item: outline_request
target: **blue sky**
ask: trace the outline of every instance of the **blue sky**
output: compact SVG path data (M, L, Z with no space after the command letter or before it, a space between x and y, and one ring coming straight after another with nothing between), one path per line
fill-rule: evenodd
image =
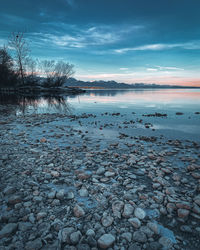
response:
M200 0L78 0L10 0L4 1L2 0L0 12L0 46L5 43L10 33L14 31L23 31L29 41L33 57L44 59L62 59L74 64L76 72L75 77L79 79L88 80L114 80L132 83L139 82L169 84L200 85L200 15L199 17L200 4Z

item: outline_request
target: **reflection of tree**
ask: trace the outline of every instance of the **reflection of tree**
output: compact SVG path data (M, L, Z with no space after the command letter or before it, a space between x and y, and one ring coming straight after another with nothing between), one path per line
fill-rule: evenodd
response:
M12 107L12 113L14 107L15 113L27 114L28 110L30 109L34 110L37 114L39 108L43 109L46 113L51 112L56 112L66 114L71 114L71 113L73 109L71 105L67 102L67 97L53 96L45 96L41 97L31 96L20 96L4 94L5 95L0 95L0 104L5 105L11 104L9 106L10 107ZM8 107L8 106L7 107L6 105L6 110Z

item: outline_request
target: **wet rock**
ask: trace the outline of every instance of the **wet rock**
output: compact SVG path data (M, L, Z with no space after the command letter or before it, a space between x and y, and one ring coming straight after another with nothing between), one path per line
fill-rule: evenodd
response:
M121 218L121 212L124 206L124 202L117 200L118 201L114 201L112 204L112 210L115 217Z
M10 223L6 225L1 229L0 234L0 239L2 238L7 237L9 236L17 230L18 224L14 223Z
M146 212L142 209L138 207L138 208L135 209L134 214L137 218L142 220L143 219L145 218L146 214Z
M104 173L105 177L111 177L115 176L115 172L112 172L108 171Z
M36 239L32 241L27 242L25 248L27 250L37 250L41 249L43 244L42 243L41 239L39 238L37 239Z
M88 244L78 244L77 246L77 250L90 250L91 249Z
M137 242L144 243L147 241L147 237L146 236L143 232L139 231L137 231L133 233L133 240Z
M61 174L57 171L53 171L55 170L51 171L51 175L54 177L59 177L60 175Z
M115 241L115 237L111 234L105 234L101 236L98 240L98 246L101 248L106 249L113 245L113 244Z
M137 218L131 218L128 220L134 228L139 228L141 225L141 223L139 219Z
M128 248L128 250L141 250L142 249L138 244L135 243L131 244Z
M59 190L56 194L56 198L60 200L63 200L65 195L65 191L66 190L63 189Z
M180 229L182 232L192 233L193 232L191 227L187 225L182 225L181 224Z
M87 238L87 243L88 243L90 247L96 247L97 246L97 242L95 238L93 237L95 236L89 235Z
M13 205L21 202L21 197L17 195L12 195L14 196L9 197L8 202L9 204Z
M68 199L69 200L74 199L74 193L71 191L69 191L66 195L66 199Z
M178 211L178 217L181 218L187 218L189 214L189 210L183 209L178 209L177 213Z
M160 231L157 223L149 222L148 221L147 225L155 234L159 234L159 230Z
M59 231L58 236L59 240L64 243L68 243L69 245L70 241L70 235L75 231L73 227L69 227L65 228Z
M195 213L200 215L200 206L199 206L196 204L194 204L192 211Z
M162 236L159 240L159 243L166 249L171 249L173 245L172 241L170 239L163 236L163 238Z
M105 168L103 167L102 167L98 168L98 170L96 172L97 175L101 175L105 173Z
M103 217L101 221L103 226L106 227L108 227L113 223L114 219L114 218L110 216L107 216Z
M48 196L49 199L54 199L56 194L56 191L53 191L49 193Z
M132 215L134 210L133 206L129 204L125 204L124 206L123 215L122 213L123 217L124 217L128 218Z
M200 205L200 195L194 197L194 201L199 207Z
M18 229L21 231L25 232L31 229L33 226L31 223L27 222L19 222L18 225Z
M73 232L70 236L70 240L73 245L76 245L79 241L81 239L82 235L80 231L76 231L78 232Z
M87 197L89 194L87 189L85 188L81 188L79 191L79 195L82 197Z
M85 215L85 212L83 208L78 205L76 205L73 210L75 216L77 217L81 217Z
M39 220L46 217L47 215L47 213L45 212L39 212L37 215L37 220Z
M5 195L9 195L15 193L16 191L16 189L14 187L10 186L6 187L3 191L3 192Z
M124 233L120 236L125 239L129 242L131 242L132 238L132 234L129 232L125 232L127 233Z

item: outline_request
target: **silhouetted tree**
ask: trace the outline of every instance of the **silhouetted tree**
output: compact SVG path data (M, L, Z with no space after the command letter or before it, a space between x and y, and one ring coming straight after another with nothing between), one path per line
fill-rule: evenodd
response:
M14 56L16 69L20 76L22 84L24 85L25 83L25 72L27 59L29 54L29 50L27 41L24 38L24 33L20 32L16 33L12 33L8 43L10 47L10 48L14 50Z
M63 86L63 85L69 77L71 77L74 73L74 65L61 61L55 62L57 61L51 60L45 60L41 62L41 66L43 73L45 76L45 78L44 85L49 87L50 86L58 87Z
M4 48L0 49L0 86L6 87L9 86L15 86L17 82L17 75L13 70L13 61L10 55L9 55L7 50L5 46Z

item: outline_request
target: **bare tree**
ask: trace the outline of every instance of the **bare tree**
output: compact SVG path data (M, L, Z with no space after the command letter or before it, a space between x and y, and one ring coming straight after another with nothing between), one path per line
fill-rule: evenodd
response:
M25 69L27 58L28 58L29 50L27 41L24 38L24 33L20 32L16 32L18 33L12 33L8 43L10 48L13 50L14 50L15 55L15 59L17 70L19 73L21 80L21 81L24 86L25 80Z
M53 60L45 60L41 62L43 73L45 75L46 79L45 84L49 86L57 86L55 87L63 86L63 85L69 77L71 77L74 73L74 65L61 61L56 62Z

